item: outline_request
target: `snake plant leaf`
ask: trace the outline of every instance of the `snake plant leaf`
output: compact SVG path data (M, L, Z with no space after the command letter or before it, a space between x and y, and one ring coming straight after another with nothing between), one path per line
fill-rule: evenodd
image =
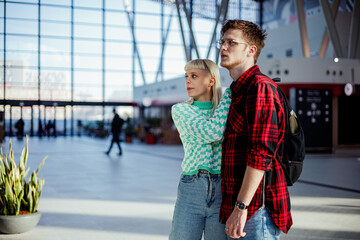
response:
M27 153L27 151L25 147L22 151L20 158L20 160L18 166L18 167L20 171L25 169L26 164L25 161Z
M10 185L9 182L6 182L5 189L5 196L6 202L9 204L7 204L9 208L10 214L14 213L13 212L12 204L14 200L14 196Z
M33 207L33 202L32 193L33 189L31 185L29 185L29 189L27 198L28 200L28 209L27 209L30 213L31 211L31 210Z
M12 201L13 199L13 194L10 183L8 182L6 182L5 185L5 196L8 200Z
M26 136L26 144L23 150L22 151L22 152L19 163L19 169L24 170L27 164L28 156L28 146L29 136Z
M38 174L38 173L45 163L45 162L48 157L48 155L45 157L44 158L40 164L39 165L36 171L36 174Z
M0 187L1 189L1 185L4 183L6 174L5 175L5 171L1 166L0 173L0 183L1 183Z
M39 187L39 196L41 196L42 190L45 183L45 179L41 179Z
M30 212L33 213L36 211L39 200L38 192L37 191L33 191L32 193L33 201L33 205L31 210L30 208Z
M3 155L2 148L1 149L0 163L1 162L0 168L0 172L1 176L4 176L5 174L6 166L5 168L5 163Z
M5 167L7 173L8 171L8 165L9 167L8 157L9 157L6 153L5 157L4 161L5 159Z
M9 168L11 171L15 171L13 170L16 169L16 164L14 158L14 153L15 152L11 151L9 153L9 166L10 164Z
M23 182L24 180L25 182L25 177L27 176L29 171L30 171L30 168L29 168L25 171L24 176Z
M15 205L14 208L15 206L14 212L15 210L15 214L13 215L19 215L21 207L21 197L19 200L18 198L15 202L14 200Z
M21 193L23 189L23 187L20 181L18 179L14 185L14 188L16 197L20 196Z
M10 152L9 153L6 157L7 163L6 161L8 168L9 166L9 162L8 162L10 158L11 160L12 146L12 141L10 138L9 144Z
M37 176L35 172L34 172L31 174L30 181L31 186L36 186L37 182Z
M1 156L2 160L4 155L3 153L3 150L2 147L0 151Z
M28 204L23 198L22 200L22 208L24 209L28 209Z

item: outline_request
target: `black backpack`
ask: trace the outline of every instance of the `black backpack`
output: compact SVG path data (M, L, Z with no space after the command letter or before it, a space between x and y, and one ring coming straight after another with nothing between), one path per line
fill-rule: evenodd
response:
M285 131L284 140L283 157L280 163L284 171L288 187L291 186L296 182L300 176L303 168L303 163L305 156L305 139L303 130L299 121L295 113L289 103L286 96L282 90L278 85L277 89L280 99L282 99L284 103L285 121ZM273 80L276 82L280 82L280 78L274 78Z

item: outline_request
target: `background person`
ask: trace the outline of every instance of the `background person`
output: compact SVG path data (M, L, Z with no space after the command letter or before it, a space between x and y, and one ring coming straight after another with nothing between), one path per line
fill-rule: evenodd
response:
M108 155L109 155L113 145L115 142L118 146L119 150L119 155L122 155L122 149L120 145L120 136L122 128L123 123L124 125L124 120L117 114L115 109L113 109L113 112L114 116L112 121L111 128L112 138L111 143L107 152L105 153Z
M21 118L16 122L15 127L17 130L17 131L16 135L18 139L22 139L23 138L24 130L24 122L22 118Z

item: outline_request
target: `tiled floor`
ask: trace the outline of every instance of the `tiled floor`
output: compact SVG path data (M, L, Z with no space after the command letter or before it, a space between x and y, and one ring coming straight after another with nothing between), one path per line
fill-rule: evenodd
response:
M42 217L37 227L26 233L14 235L0 234L0 239L43 240L111 239L138 240L143 239L163 240L168 239L180 170L180 166L183 154L182 146L148 145L140 143L122 144L124 154L120 157L115 145L110 156L104 155L109 143L110 139L95 139L86 137L48 138L39 139L35 137L30 139L30 149L29 166L34 170L45 155L50 155L40 174L46 181L39 207ZM294 224L288 235L282 235L282 239L360 239L360 149L339 150L333 154L308 154L303 174L300 182L290 188L292 199ZM13 139L13 143L17 159L25 142ZM8 139L3 145L4 151L8 152ZM318 183L324 185L315 185L310 183Z

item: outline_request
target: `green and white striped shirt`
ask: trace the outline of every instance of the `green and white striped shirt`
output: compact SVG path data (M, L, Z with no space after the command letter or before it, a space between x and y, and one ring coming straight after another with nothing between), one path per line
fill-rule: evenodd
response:
M221 158L223 135L227 119L229 108L231 101L231 90L227 88L217 108L212 116L212 102L202 102L194 101L193 104L183 103L174 104L171 111L173 120L178 131L183 144L185 154L182 164L182 173L186 175L192 175L197 174L199 169L204 169L213 174L220 174L221 170Z

